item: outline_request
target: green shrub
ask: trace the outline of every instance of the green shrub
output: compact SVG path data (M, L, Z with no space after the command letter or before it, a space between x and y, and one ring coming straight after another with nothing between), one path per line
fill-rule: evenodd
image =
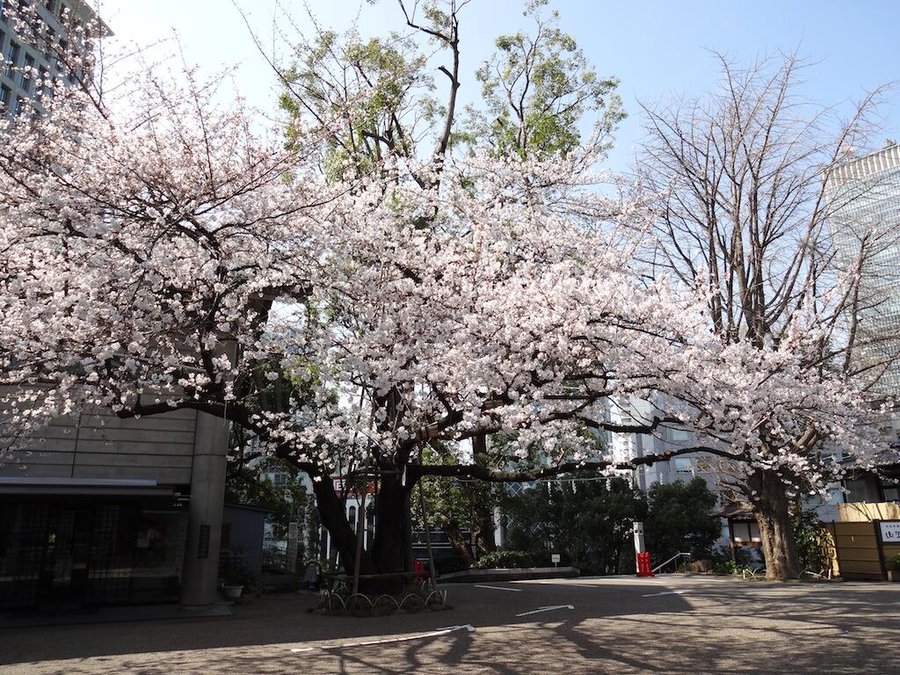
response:
M476 569L503 568L519 568L532 567L534 563L532 556L527 552L515 550L503 550L489 553L484 556L472 566Z
M730 575L737 574L742 567L730 560L715 563L714 569L714 573L718 575Z
M830 568L831 562L831 551L830 536L825 526L815 512L801 512L794 515L791 519L791 525L794 536L801 569L814 571L816 572Z
M886 565L887 569L900 571L900 552L892 557L886 560Z

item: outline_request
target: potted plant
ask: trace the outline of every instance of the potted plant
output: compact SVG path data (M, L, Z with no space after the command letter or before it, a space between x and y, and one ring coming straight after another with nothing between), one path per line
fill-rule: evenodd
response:
M241 596L245 587L249 587L253 582L253 577L241 556L236 554L227 557L225 562L223 579L221 590L224 597L229 600L238 600Z
M896 582L900 582L900 553L898 553L886 560L887 577L888 581Z

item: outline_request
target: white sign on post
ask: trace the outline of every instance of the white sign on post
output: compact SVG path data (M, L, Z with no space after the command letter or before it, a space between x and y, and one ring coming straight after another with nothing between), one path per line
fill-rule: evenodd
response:
M644 527L642 522L636 520L633 524L634 543L635 549L635 553L640 553L645 552Z
M883 543L900 544L900 521L883 521L880 523L881 537Z
M557 566L560 561L561 557L559 553L554 553L552 554L551 555L551 560L555 567L556 566Z

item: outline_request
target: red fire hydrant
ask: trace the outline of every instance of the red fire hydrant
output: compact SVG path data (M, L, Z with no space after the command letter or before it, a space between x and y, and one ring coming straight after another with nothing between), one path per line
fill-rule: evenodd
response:
M650 556L649 552L636 553L637 571L637 577L652 577L654 576L651 570Z

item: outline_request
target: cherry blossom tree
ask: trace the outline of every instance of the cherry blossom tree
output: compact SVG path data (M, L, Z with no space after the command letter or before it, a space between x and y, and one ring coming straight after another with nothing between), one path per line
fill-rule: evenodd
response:
M264 449L311 475L320 516L348 569L355 566L357 542L330 477L339 465L353 467L349 477L377 478L375 536L357 571L395 574L410 569L410 491L423 476L460 476L492 481L529 480L571 471L609 471L670 458L674 452L615 465L604 452L602 433L649 432L667 422L719 434L703 450L722 457L749 456L760 468L772 465L771 439L793 438L797 423L866 460L881 447L860 423L873 415L866 398L843 381L803 366L822 337L806 313L793 316L774 349L760 350L743 341L725 343L707 326L707 287L685 287L664 276L648 280L642 258L652 217L645 199L602 197L594 170L605 146L595 138L546 153L450 152L458 72L446 67L450 104L435 127L436 153L403 149L400 107L371 127L371 114L354 117L371 84L362 76L331 104L291 118L288 144L281 128L260 133L250 110L216 105L215 88L184 72L174 82L148 72L131 80L125 107L74 89L58 92L42 116L14 123L0 152L0 378L8 439L88 404L108 406L125 418L188 407L227 419L256 437ZM458 6L451 2L444 12L435 4L424 25L407 12L409 26L457 54ZM634 397L650 401L659 414L630 424L610 421L610 404ZM342 149L352 138L383 149L359 154ZM819 470L787 453L797 472ZM426 447L442 461L424 460Z

